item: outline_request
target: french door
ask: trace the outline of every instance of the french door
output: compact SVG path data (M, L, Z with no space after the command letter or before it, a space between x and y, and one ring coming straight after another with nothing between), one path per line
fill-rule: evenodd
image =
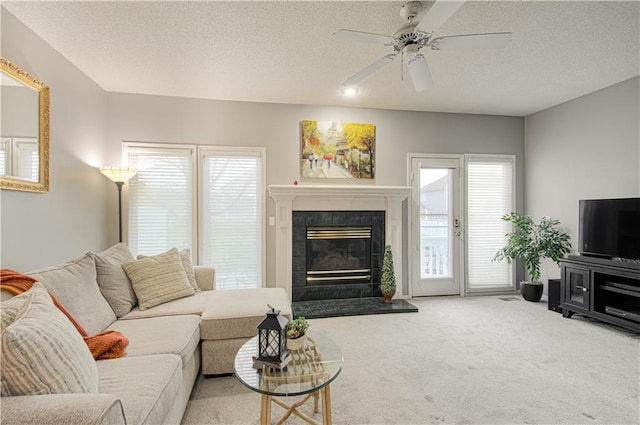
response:
M461 182L462 156L448 155L410 155L411 183L412 188L410 241L411 247L411 287L413 296L448 295L461 294L461 277L465 275L461 270L464 260L461 205L462 195Z

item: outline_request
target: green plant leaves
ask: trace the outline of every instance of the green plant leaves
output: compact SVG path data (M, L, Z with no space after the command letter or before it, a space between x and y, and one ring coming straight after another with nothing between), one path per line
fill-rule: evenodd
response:
M513 223L514 231L506 234L507 244L495 254L493 261L499 261L506 260L510 263L513 259L522 259L529 275L533 281L538 281L540 277L540 263L543 258L549 258L557 264L571 251L570 236L557 228L561 223L557 220L547 217L543 217L538 224L534 223L531 217L526 215L520 215L512 212L503 216L502 220Z

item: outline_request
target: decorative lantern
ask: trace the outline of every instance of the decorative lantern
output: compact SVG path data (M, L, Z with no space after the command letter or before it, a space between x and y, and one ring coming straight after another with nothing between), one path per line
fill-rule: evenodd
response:
M269 309L266 314L266 318L257 326L258 332L258 359L262 361L279 362L285 359L288 353L286 346L287 325L288 321L286 318L280 315L280 310L275 310L272 306L268 305Z

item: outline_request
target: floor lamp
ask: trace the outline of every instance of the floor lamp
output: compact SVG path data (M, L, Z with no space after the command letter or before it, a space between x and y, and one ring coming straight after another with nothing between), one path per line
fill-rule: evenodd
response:
M121 199L122 185L138 173L136 169L130 167L114 166L104 166L99 168L101 172L116 184L118 192L118 206L119 228L119 242L122 242L122 214Z

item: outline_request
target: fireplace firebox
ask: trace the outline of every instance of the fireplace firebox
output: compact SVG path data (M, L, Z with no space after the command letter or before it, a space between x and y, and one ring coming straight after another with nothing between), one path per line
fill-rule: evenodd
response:
M359 298L380 296L380 279L384 246L385 211L293 211L292 216L293 227L292 232L292 301L305 301L327 299Z
M308 226L306 233L306 281L307 285L338 283L371 283L371 226L330 226L324 227Z

